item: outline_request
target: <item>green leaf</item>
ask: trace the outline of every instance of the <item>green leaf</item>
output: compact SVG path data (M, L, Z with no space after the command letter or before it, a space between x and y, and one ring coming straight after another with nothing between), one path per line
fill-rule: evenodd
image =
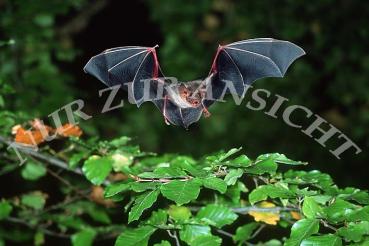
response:
M109 215L107 214L107 210L100 206L92 202L88 201L76 201L78 202L71 203L67 205L66 204L66 209L70 215L80 216L82 214L80 213L85 213L89 215L93 220L106 224L111 224L111 221Z
M350 213L348 213L346 217L347 219L347 221L352 222L363 221L361 220L369 221L369 206L365 206L365 207L358 209L355 210Z
M112 166L114 171L117 172L122 171L123 168L129 166L133 163L134 157L132 154L118 151L110 156L110 157L112 160Z
M246 168L245 172L247 173L260 175L265 173L274 174L275 174L278 167L278 166L272 158L272 157L269 156L268 158L260 158L255 161L255 164L247 168Z
M233 148L231 149L227 152L222 152L215 155L209 156L206 157L206 160L212 163L216 164L220 162L221 162L226 159L230 156L238 152L243 148L241 147L239 148Z
M247 167L251 165L252 163L252 161L245 155L241 155L236 158L232 160L228 161L224 163L221 164L223 165L235 167Z
M97 234L95 230L91 229L86 229L82 231L75 234L71 237L72 245L75 246L91 246L96 235Z
M209 177L202 180L204 185L207 188L211 189L216 190L223 194L227 191L227 185L225 181L219 178L213 177Z
M191 244L191 246L217 246L221 245L222 241L222 240L220 237L212 235L204 235L202 236L196 237L196 238Z
M157 229L151 226L144 226L134 229L126 229L117 239L115 243L115 246L144 246L148 245L148 241L150 237L156 230Z
M223 227L224 225L228 225L234 222L238 217L237 213L236 215L231 209L221 205L211 204L201 208L195 217L205 222L210 222L210 224L219 228Z
M24 167L21 172L22 177L27 180L36 180L46 175L46 168L41 164L28 161Z
M272 198L290 198L294 197L294 193L282 186L277 186L277 184L275 185L263 185L259 186L255 189L249 194L249 201L251 204L255 204L257 202L265 200L269 197Z
M132 139L126 136L122 136L122 137L114 139L113 140L109 142L109 146L110 145L116 148L119 148L126 145L126 144Z
M167 240L163 240L159 243L154 244L154 246L171 246L170 242L166 241Z
M342 190L339 190L339 194L340 193L337 197L345 200L353 200L359 203L364 204L369 204L369 193L356 188L350 187L348 187Z
M12 207L9 202L8 202L4 200L0 202L0 220L1 220L8 217L12 211Z
M334 235L329 234L329 235L316 236L312 236L307 238L302 241L301 246L341 246L342 244L342 239Z
M338 234L339 235L345 238L346 240L351 241L358 242L362 240L363 236L368 235L369 235L369 221L361 221L363 222L355 223L350 223L345 227L340 228L337 232Z
M156 189L162 184L158 182L131 182L130 185L130 189L136 192L143 192L143 191Z
M196 165L197 165L196 161L190 157L184 156L178 156L169 163L171 163L170 166L174 168L178 168L182 170L184 170L191 174L193 176L198 177L202 177L206 176L207 173L203 170L199 169Z
M70 168L74 168L78 166L79 162L89 154L85 152L79 152L81 153L76 153L72 155L69 159L69 162L68 163Z
M128 223L130 223L135 220L139 219L145 209L150 208L157 199L158 196L160 192L159 190L151 190L153 191L148 191L138 196L135 200L135 202L129 213Z
M154 225L165 225L167 223L168 215L166 211L161 209L157 210L159 211L154 211L151 216L147 221L147 224Z
M168 210L168 213L170 217L176 221L184 221L188 219L192 216L190 209L184 206L181 206L171 205Z
M101 157L97 156L93 155L95 156L91 156L85 161L82 169L88 180L92 183L96 185L98 185L102 184L107 176L108 176L112 169L112 159L111 159L107 157Z
M104 197L107 198L111 197L121 192L123 192L129 189L130 188L130 184L122 182L118 182L120 183L114 183L107 186L104 191Z
M249 239L253 233L255 229L259 227L259 224L254 222L247 224L237 228L236 233L233 237L233 240L238 242L241 243L241 244Z
M271 154L266 154L260 155L257 159L257 160L261 160L270 158L271 159L275 162L277 163L291 165L305 165L309 164L307 162L295 161L288 158L283 154L275 153Z
M161 186L160 190L164 197L165 197L175 202L179 205L185 204L197 198L199 194L200 190L200 184L201 183L196 180L183 181L179 181L175 180Z
M297 221L293 226L292 225L290 238L285 242L284 246L296 246L300 245L301 241L307 238L313 234L318 232L319 230L319 220L313 219L304 219Z
M225 176L224 181L228 186L233 185L237 182L238 178L240 178L243 174L243 170L241 169L233 169Z
M154 173L160 175L160 177L181 177L186 176L186 172L183 171L178 168L170 167L159 167L154 170Z
M315 200L314 198L310 197L306 197L305 196L304 201L302 208L303 214L308 218L315 218L317 214L318 213L322 211L322 209L319 205Z
M45 242L45 237L43 232L39 231L37 231L34 236L34 245L36 246L40 246L44 244Z
M357 208L354 204L348 202L341 199L336 199L336 201L330 205L330 206L323 209L323 211L326 215L329 221L333 222L334 223L338 223L343 221L347 219L347 215L348 216L354 212Z
M181 229L179 233L180 235L180 239L190 245L192 245L193 241L197 238L203 236L211 236L211 229L209 226L195 225L184 225L182 231Z
M21 203L24 205L37 210L42 209L44 206L46 201L45 198L44 194L43 194L40 192L33 192L33 193L22 195L21 199Z
M34 22L41 27L47 27L52 26L54 22L53 17L52 15L44 14L39 14L34 17Z

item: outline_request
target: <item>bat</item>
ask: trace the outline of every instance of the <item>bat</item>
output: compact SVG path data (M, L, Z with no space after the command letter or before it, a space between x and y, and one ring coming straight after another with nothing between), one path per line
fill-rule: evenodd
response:
M84 71L92 75L109 87L118 85L128 91L129 99L139 107L144 102L149 101L154 103L164 117L165 123L181 126L186 128L199 120L202 114L206 117L210 116L208 109L213 103L223 98L225 94L236 94L243 97L247 86L252 84L256 80L266 77L283 77L289 67L296 59L305 54L304 50L291 42L269 38L257 38L235 42L227 45L219 45L211 65L208 76L204 79L183 82L179 82L174 78L164 76L159 64L156 51L157 45L153 47L127 46L109 49L91 58L84 67Z

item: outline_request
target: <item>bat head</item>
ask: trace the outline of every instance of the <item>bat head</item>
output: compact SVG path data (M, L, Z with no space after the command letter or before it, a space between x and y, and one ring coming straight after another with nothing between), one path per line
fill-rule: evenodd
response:
M203 88L202 81L189 81L191 82L182 83L179 85L178 90L180 97L193 107L196 108L200 106L201 106L205 93Z

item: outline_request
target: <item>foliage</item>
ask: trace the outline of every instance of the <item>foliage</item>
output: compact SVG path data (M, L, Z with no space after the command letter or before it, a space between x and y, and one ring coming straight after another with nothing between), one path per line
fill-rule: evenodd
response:
M85 135L81 138L77 127L74 135L61 129L51 129L50 133L57 133L57 138L49 142L42 138L38 129L28 130L25 123L17 131L14 126L38 117L48 122L47 115L76 98L86 98L86 110L94 112L100 102L96 92L99 82L82 75L82 66L90 57L103 49L119 45L152 45L159 43L159 59L165 74L183 81L203 77L209 70L211 60L218 44L253 37L271 37L289 40L304 48L308 54L293 65L283 80L269 79L258 81L255 86L289 98L289 104L301 104L321 115L364 148L368 143L368 85L366 78L369 69L368 48L369 31L367 25L368 3L364 1L329 1L311 2L283 0L272 6L270 1L203 0L195 3L176 0L146 1L36 1L7 0L0 2L0 178L0 244L41 245L108 245L252 245L369 245L369 196L367 191L351 187L339 188L328 174L313 169L328 170L338 184L366 185L368 152L338 161L311 139L301 138L298 131L287 127L282 121L271 119L263 113L246 110L244 106L237 107L230 101L210 108L212 118L202 120L188 131L166 125L154 106L144 104L139 111L130 105L82 124ZM39 138L38 151L22 145L18 152L28 160L19 166L19 156L8 146L14 139L24 143L28 133ZM114 19L128 18L128 25L122 27L122 22L107 23L110 16ZM139 14L141 21L150 18L148 26L141 27L139 22L130 21ZM212 153L219 149L228 149L232 146L245 146L248 156L238 148ZM136 136L134 141L149 152L142 152L126 135ZM294 159L308 160L312 165L290 159L280 152ZM267 108L275 101L273 97L267 99ZM153 29L162 40L153 39ZM112 136L124 136L109 141ZM310 123L300 116L301 122Z
M349 244L364 245L369 241L369 193L353 188L339 189L329 175L316 171L299 171L298 167L307 163L288 159L285 155L276 153L261 155L254 160L240 153L241 147L208 155L196 160L189 156L173 154L160 155L143 152L136 146L131 144L129 137L123 137L109 141L90 140L86 141L73 137L63 140L63 147L56 155L52 147L52 142L40 146L40 152L24 151L25 146L19 148L20 153L30 159L20 168L19 173L25 182L37 182L50 176L61 182L57 192L63 195L56 200L55 195L36 185L35 189L2 199L0 206L0 218L4 224L0 228L0 239L7 241L17 241L29 244L33 240L34 244L40 245L50 237L59 237L70 240L72 245L91 245L95 241L114 240L116 245L183 245L217 245L230 243L240 245L258 244L273 245L335 245ZM6 158L12 161L2 165L1 174L13 166L17 166L17 158L11 149L4 153ZM283 233L276 237L268 236L267 230L273 231L276 227L285 228ZM18 238L11 235L22 228L24 237ZM56 158L63 163L55 166Z

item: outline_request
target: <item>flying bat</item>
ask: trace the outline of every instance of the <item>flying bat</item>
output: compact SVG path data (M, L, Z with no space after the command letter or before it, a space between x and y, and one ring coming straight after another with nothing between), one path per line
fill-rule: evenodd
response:
M164 76L159 64L156 51L157 45L153 47L127 46L109 49L91 58L84 67L84 71L94 76L105 84L110 87L118 85L127 90L131 101L139 107L144 102L149 101L153 102L163 115L166 123L181 126L186 128L193 123L198 121L202 114L209 116L208 108L215 102L222 99L225 94L235 94L243 98L247 86L252 84L256 80L266 77L283 77L289 67L296 59L305 54L304 50L291 42L269 38L259 38L235 42L227 45L219 45L214 57L208 76L204 79L185 82L179 82L174 78Z

